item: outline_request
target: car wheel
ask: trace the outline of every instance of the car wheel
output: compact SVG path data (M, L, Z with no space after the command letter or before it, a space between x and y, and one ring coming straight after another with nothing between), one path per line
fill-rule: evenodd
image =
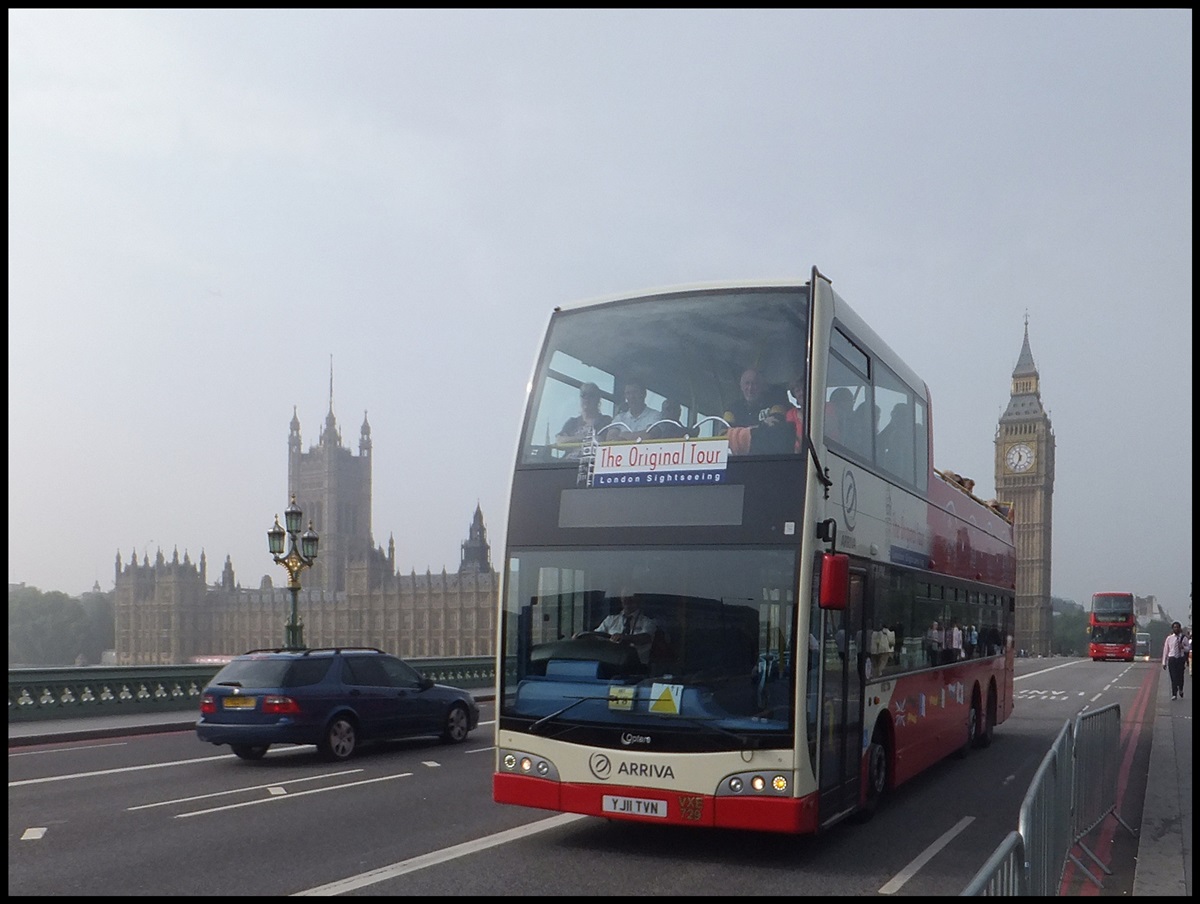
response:
M446 717L442 734L442 740L446 743L458 743L465 740L469 731L469 721L466 709L462 704L454 704L450 709Z
M337 716L327 726L319 748L322 755L327 759L337 761L346 760L352 755L356 747L356 728L352 721L346 716Z
M231 747L233 753L243 760L253 761L262 759L268 750L270 745L256 745L234 744Z

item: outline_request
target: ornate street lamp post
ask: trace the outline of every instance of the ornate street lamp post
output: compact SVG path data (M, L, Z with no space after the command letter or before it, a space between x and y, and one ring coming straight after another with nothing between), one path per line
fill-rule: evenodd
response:
M317 556L319 536L313 531L311 519L308 528L303 534L299 533L302 521L302 513L293 494L289 505L285 512L286 531L280 524L276 514L274 526L268 530L269 549L276 563L286 568L289 576L288 585L292 598L290 619L285 628L285 648L291 650L305 650L302 623L298 615L298 596L301 587L299 577L301 569L312 566ZM285 535L290 542L288 553L284 555Z

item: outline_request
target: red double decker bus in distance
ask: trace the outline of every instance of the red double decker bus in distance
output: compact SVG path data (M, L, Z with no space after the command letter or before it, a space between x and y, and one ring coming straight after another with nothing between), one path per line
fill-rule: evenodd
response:
M1102 592L1093 594L1089 616L1089 655L1095 661L1109 660L1134 661L1136 624L1134 610L1134 597L1133 593L1113 592Z
M712 284L646 292L554 309L534 365L512 478L498 612L497 709L493 797L497 802L623 821L812 834L880 806L889 792L949 755L984 747L1013 710L1014 544L1010 507L975 497L971 480L933 467L930 393L924 382L813 268L809 281Z

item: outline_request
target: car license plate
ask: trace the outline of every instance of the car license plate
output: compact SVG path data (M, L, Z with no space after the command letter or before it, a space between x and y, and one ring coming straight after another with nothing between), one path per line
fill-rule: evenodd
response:
M223 705L225 709L254 709L256 702L256 697L240 696L230 696L225 698Z
M643 816L661 818L667 818L667 801L661 800L632 798L609 795L603 795L602 811L608 813Z

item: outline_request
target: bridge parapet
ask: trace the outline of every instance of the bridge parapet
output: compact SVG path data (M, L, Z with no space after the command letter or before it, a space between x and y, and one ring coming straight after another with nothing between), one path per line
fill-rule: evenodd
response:
M17 669L9 672L8 723L107 715L198 710L200 693L220 668L219 664ZM408 660L412 666L438 683L450 684L472 690L495 687L495 659L486 657L433 658Z

